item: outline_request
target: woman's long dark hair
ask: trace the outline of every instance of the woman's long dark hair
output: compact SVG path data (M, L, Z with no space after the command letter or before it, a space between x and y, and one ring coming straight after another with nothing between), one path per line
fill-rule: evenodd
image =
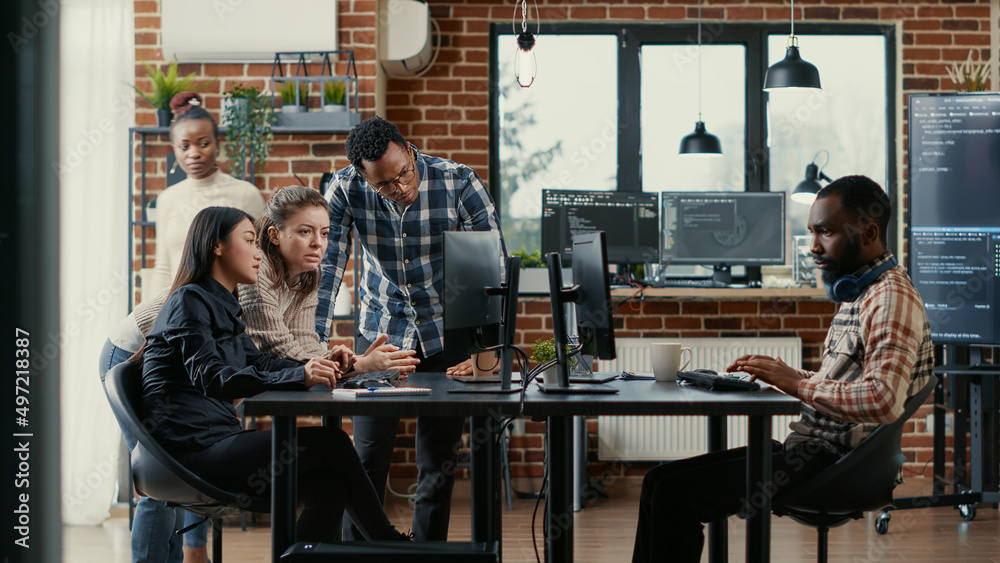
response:
M183 248L180 265L168 293L168 298L178 288L191 283L202 281L210 276L215 259L214 249L218 244L228 242L236 226L246 218L253 222L253 218L246 212L232 207L214 206L201 210L195 217L188 231ZM134 362L141 363L146 342L140 348L129 360Z
M258 245L270 267L276 274L272 289L279 289L285 280L287 269L278 247L271 240L267 230L272 226L279 230L283 229L291 218L300 211L309 207L319 207L327 211L329 203L314 189L302 186L290 186L279 190L269 199L261 216L256 223ZM299 274L293 279L287 280L288 287L295 291L310 293L318 287L320 276L319 269Z

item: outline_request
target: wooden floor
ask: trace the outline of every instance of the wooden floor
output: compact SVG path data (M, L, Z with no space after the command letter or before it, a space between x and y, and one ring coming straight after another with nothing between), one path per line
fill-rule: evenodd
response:
M997 511L981 505L974 521L965 523L951 507L894 512L887 535L879 536L873 531L874 513L830 532L830 561L857 562L902 561L1000 562L1000 521ZM636 509L641 477L618 478L609 488L609 499L600 499L576 515L575 562L617 562L630 560L636 519ZM124 509L115 509L111 518L99 527L64 527L63 562L68 563L116 563L129 561L129 536L127 514ZM504 561L535 561L535 553L532 544L532 512L535 501L515 499L514 511L504 510L503 521ZM772 518L772 562L815 561L815 531L784 518ZM224 536L226 561L234 562L268 562L270 534L265 517L244 533L238 527L225 529ZM469 539L469 487L467 480L457 482L450 539L457 540ZM730 560L744 561L744 520L730 518ZM393 499L388 502L388 514L400 529L409 530L412 511L404 499ZM898 489L900 496L923 494L930 490L929 479L912 477ZM543 506L539 512L535 526L540 535ZM525 480L519 487L526 489L532 484Z

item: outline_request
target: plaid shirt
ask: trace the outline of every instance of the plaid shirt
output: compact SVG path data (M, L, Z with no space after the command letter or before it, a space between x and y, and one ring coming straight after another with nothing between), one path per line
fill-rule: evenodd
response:
M443 350L443 267L442 252L444 231L500 231L494 203L480 177L470 168L449 160L421 155L411 144L419 176L419 194L415 202L403 210L394 202L377 195L352 165L338 171L326 195L329 205L331 221L328 250L322 262L315 327L322 341L327 343L331 331L334 302L350 255L352 226L356 228L363 253L364 271L360 285L357 289L360 303L360 334L372 343L381 334L388 334L388 342L404 349L415 349L419 341L426 358Z
M842 304L830 327L824 346L823 359L819 373L800 371L804 378L798 386L798 393L803 402L801 419L790 425L793 432L785 442L789 446L808 440L817 440L842 454L856 446L880 424L892 422L903 413L905 400L925 386L933 368L933 349L927 317L918 293L902 269L898 266L888 271L871 284L857 301ZM857 278L887 261L892 254L887 253L854 274Z

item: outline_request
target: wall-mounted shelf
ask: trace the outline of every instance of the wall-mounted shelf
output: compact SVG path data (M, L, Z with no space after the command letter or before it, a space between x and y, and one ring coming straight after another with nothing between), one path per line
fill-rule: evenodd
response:
M358 111L358 84L357 69L353 50L336 50L313 52L277 52L272 66L271 87L277 99L280 84L294 84L294 101L302 101L301 90L305 89L306 96L318 94L323 102L323 84L331 82L340 82L344 84L344 102L342 111L327 111L322 108L309 111L308 98L305 105L292 105L302 110L293 112L283 110L274 112L276 120L271 130L278 133L282 128L316 131L335 129L347 132L361 121ZM320 75L309 76L309 63L306 56L317 55L321 57ZM296 63L295 76L284 76L283 65L290 59ZM339 59L335 62L346 64L345 74L334 74L334 59ZM320 92L311 92L313 83L320 84Z

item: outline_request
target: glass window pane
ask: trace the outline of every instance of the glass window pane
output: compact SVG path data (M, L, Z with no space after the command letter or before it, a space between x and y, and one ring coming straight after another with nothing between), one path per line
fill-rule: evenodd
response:
M814 160L832 180L846 175L861 174L868 176L886 188L887 160L887 141L886 120L887 110L885 37L860 35L798 36L801 57L818 68L823 91L781 90L770 92L768 98L768 129L770 190L792 192L805 177L806 166ZM809 206L788 199L789 235L806 235ZM779 62L785 54L788 35L771 35L768 40L770 65Z
M641 47L641 174L644 191L745 191L745 151L746 109L745 92L746 62L745 47L741 45L703 45L701 52L701 94L702 118L708 132L720 138L723 153L721 157L678 155L682 137L694 132L699 113L698 84L698 45L680 45L645 45Z
M540 248L541 193L543 189L615 190L617 185L617 89L618 73L616 36L610 35L547 35L539 38L535 48L538 70L534 83L528 88L520 88L514 79L515 35L498 35L500 136L499 143L500 177L500 211L508 250L535 250Z

